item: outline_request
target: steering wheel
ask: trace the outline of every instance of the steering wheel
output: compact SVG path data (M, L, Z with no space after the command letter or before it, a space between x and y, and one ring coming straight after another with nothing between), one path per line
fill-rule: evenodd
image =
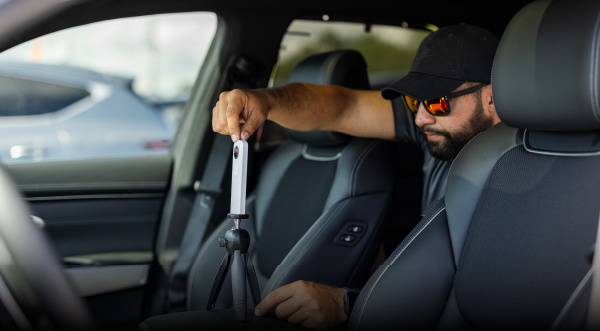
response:
M95 328L91 314L64 272L59 257L45 232L32 221L29 209L6 171L0 165L0 329L41 330L89 330Z

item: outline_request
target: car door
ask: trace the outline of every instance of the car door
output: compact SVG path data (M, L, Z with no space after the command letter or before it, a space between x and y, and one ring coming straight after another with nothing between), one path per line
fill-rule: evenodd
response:
M172 161L168 154L157 156L126 157L107 160L98 159L92 160L7 165L8 170L29 204L34 215L50 237L62 259L68 274L73 280L80 294L84 297L100 323L104 325L135 323L140 316L145 285L148 279L149 269L154 259L153 251L157 228L161 219L162 208L169 185Z
M133 18L102 22L63 31L30 41L0 54L0 60L9 62L10 68L1 73L13 93L0 99L13 101L0 104L0 136L7 135L13 143L0 145L0 162L8 171L31 208L33 219L51 238L73 283L90 308L101 327L136 325L141 319L153 268L157 265L156 246L164 213L168 213L171 190L178 190L174 153L172 149L181 115L216 30L216 19L213 13L187 13ZM57 106L51 102L57 93L44 94L49 85L53 91L77 89L86 92ZM193 35L199 38L193 44L201 46L191 50L188 41ZM12 63L28 59L27 63ZM22 146L36 146L32 150Z

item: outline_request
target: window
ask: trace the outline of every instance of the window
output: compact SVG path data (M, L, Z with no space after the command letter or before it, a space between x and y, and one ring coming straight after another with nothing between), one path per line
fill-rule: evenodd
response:
M90 95L86 90L49 83L6 76L0 76L0 116L20 116L37 115L55 112L68 107Z
M6 163L48 161L135 155L151 153L167 153L182 111L216 31L217 19L213 13L182 13L118 19L76 27L47 35L17 46L0 54L0 161Z
M287 33L282 42L278 65L272 76L272 85L278 85L285 82L291 71L301 60L312 54L345 48L354 49L362 53L368 65L369 78L373 89L380 89L404 75L410 68L411 63L422 40L428 35L429 31L412 29L394 26L375 25L369 26L359 23L328 22L326 16L323 21L296 20L290 26Z

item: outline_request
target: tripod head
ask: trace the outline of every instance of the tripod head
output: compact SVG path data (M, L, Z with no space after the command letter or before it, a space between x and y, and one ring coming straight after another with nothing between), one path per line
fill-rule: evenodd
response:
M247 231L240 228L239 219L234 219L236 225L231 230L227 231L224 237L220 237L218 242L220 247L226 247L228 254L233 254L235 250L239 250L241 254L247 254L250 242L250 237ZM230 214L228 214L228 218L231 218Z

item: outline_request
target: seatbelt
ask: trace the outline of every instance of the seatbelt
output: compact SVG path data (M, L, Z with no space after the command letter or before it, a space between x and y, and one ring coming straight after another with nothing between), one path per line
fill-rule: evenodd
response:
M600 215L599 218L594 255L592 261L592 285L590 298L587 315L586 326L586 330L600 330L600 270L599 272L600 264L600 247L599 243L600 239Z
M168 305L167 310L171 312L184 311L186 302L187 276L194 259L201 245L211 219L213 208L217 198L221 192L221 186L230 157L231 138L227 135L216 134L212 144L209 157L201 180L196 182L194 186L196 193L194 202L182 240L179 251L179 255L174 264L169 275L168 300Z

